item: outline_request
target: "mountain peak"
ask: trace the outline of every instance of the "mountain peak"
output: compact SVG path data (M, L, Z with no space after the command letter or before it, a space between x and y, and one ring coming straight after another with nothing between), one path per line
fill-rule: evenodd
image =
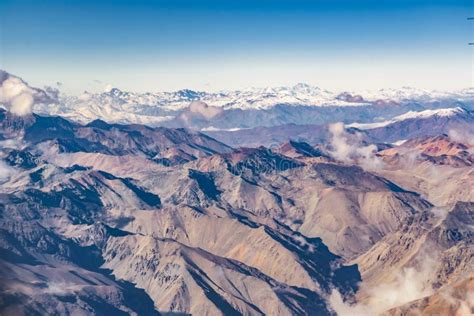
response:
M193 91L195 90L186 89L182 89L177 91L176 90L175 94L183 98L190 100L199 100L202 94L201 92Z
M453 108L431 109L425 110L418 112L414 111L410 111L404 114L395 117L394 120L398 120L399 121L408 119L425 118L434 116L443 117L447 117L464 114L467 113L467 110L461 107L451 107Z

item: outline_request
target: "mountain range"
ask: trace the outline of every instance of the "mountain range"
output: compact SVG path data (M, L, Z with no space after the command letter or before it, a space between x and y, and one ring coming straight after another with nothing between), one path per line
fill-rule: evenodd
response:
M358 135L367 142L378 143L395 143L412 138L426 136L434 136L442 134L457 133L459 138L474 135L474 112L460 107L432 110L410 111L386 121L370 123L353 123L345 125L348 131ZM206 130L202 132L232 146L273 146L289 140L304 141L314 145L330 141L331 135L328 128L329 124L318 125L314 124L286 124L267 127L259 127L226 131L220 130Z
M452 95L419 93L417 100L406 101L406 95L415 95L412 89L383 92L398 104L378 102L368 95L337 94L338 105L268 105L287 92L289 98L317 95L333 95L306 85L265 91L267 102L247 108L239 105L208 105L208 93L180 92L184 107L143 102L134 107L141 96L113 89L76 104L50 89L31 88L21 79L5 73L1 74L0 147L0 314L5 315L186 315L469 315L474 312L474 173L473 113L467 98ZM139 120L137 114L144 103L156 114L142 114L148 118L173 113L173 117L160 123ZM284 111L291 120L304 116L306 121L291 123L276 118L269 126L258 125L277 111ZM217 121L233 126L238 121L247 126L230 131L217 130ZM307 117L313 111L325 111L330 119ZM128 109L118 121L113 109L124 100L119 109ZM78 114L94 108L104 111L99 116ZM236 113L255 117L254 121L237 120ZM243 93L234 98L249 104ZM109 109L101 99L108 99Z
M350 92L333 92L303 83L290 87L256 88L234 91L208 92L185 90L170 92L139 93L122 91L117 88L111 88L101 93L85 92L78 96L69 95L50 87L42 89L32 87L20 78L4 71L0 70L0 81L7 97L11 91L28 91L28 95L35 101L32 105L36 113L59 116L83 123L87 123L99 119L112 123L143 124L151 126L182 127L198 130L230 130L291 124L325 124L337 122L352 123L369 123L386 121L410 111L420 111L434 109L460 107L473 111L474 97L474 90L469 88L453 92L431 91L405 87L400 89L383 89L375 92L365 91L360 93Z

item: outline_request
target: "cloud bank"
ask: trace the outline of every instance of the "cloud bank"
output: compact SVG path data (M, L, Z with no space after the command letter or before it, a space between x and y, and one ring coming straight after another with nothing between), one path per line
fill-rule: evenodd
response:
M35 103L41 103L46 104L57 103L59 93L57 89L50 88L46 91L29 86L27 83L20 78L12 75L0 69L0 104L4 106L7 110L13 114L20 116L26 115L31 113Z

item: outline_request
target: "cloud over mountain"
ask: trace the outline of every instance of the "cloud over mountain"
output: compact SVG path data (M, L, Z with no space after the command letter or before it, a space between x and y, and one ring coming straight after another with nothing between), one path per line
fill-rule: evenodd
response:
M31 114L34 103L42 103L44 104L57 103L58 95L58 89L49 88L45 91L40 89L31 87L19 77L12 75L5 71L0 70L0 103L8 109L13 114L21 116Z
M335 158L345 162L351 162L358 161L363 165L369 167L379 167L382 162L375 154L377 150L377 146L373 144L367 145L363 144L361 134L357 132L353 134L346 131L343 123L337 123L329 125L329 130L331 134L331 138L332 154Z

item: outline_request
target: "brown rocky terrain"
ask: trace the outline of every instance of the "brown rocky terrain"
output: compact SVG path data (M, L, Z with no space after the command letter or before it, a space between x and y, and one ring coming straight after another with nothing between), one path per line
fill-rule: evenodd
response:
M471 145L446 135L409 140L400 145L342 144L354 151L354 145L370 149L370 156L356 150L357 156L335 155L338 143L333 142L327 146L313 146L305 142L288 141L276 147L232 148L207 136L186 130L110 124L100 121L82 125L59 118L33 115L21 118L2 112L0 116L0 135L2 139L0 174L0 307L2 315L35 314L141 314L178 313L220 315L327 315L376 314L407 315L418 312L428 315L436 310L456 314L472 310L474 200Z

